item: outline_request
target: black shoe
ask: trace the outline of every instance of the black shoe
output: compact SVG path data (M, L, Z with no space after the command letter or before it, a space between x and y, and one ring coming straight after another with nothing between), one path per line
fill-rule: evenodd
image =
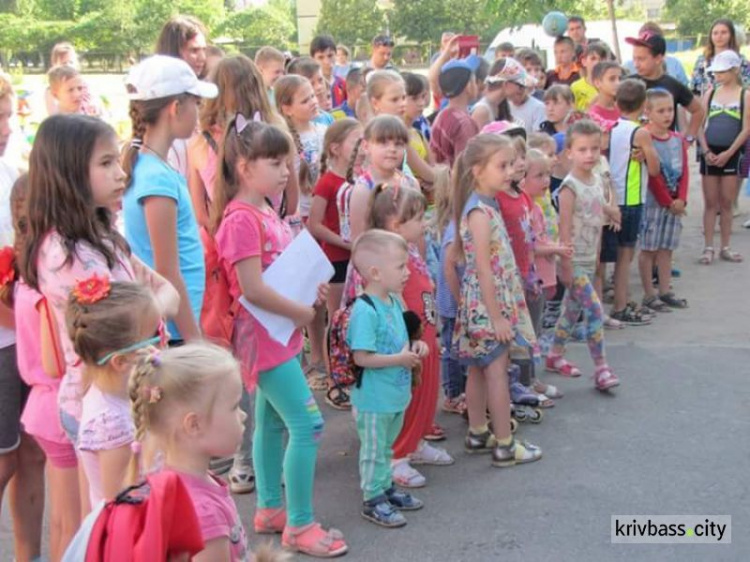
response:
M477 454L490 453L493 449L495 445L494 437L489 430L479 435L475 435L468 431L465 440L465 451L470 454Z
M400 511L414 511L422 509L424 505L422 501L416 498L407 492L399 490L393 487L386 491L386 496L389 503Z
M404 516L387 500L385 495L363 503L363 508L361 513L362 517L380 526L388 528L395 528L405 526L407 522Z

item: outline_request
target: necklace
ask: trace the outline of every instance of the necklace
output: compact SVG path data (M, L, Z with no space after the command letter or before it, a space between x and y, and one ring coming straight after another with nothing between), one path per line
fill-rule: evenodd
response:
M170 163L155 150L145 143L143 143L141 150L145 149L146 150L156 157L166 166L171 170L177 171Z

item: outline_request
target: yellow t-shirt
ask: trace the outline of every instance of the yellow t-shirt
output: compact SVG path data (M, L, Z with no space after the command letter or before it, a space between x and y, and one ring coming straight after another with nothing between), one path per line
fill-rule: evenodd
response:
M586 112L598 94L597 89L591 84L587 82L585 78L580 78L571 85L571 90L575 98L575 108L580 111Z

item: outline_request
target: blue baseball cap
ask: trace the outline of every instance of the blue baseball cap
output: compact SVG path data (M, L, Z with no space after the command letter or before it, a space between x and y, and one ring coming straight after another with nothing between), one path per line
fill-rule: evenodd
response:
M481 60L479 56L475 55L471 55L462 59L453 59L444 64L441 68L439 78L439 85L442 92L445 97L450 98L455 97L462 93L473 76L477 71L480 65Z

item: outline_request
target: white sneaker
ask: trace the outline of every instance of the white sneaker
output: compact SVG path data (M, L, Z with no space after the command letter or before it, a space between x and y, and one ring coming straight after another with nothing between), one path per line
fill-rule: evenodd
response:
M750 229L750 220L748 220L743 223L743 227L747 229Z
M252 467L248 465L238 464L234 464L230 470L227 476L229 483L229 487L232 493L239 494L252 493L255 489L255 475Z
M412 465L430 465L443 466L452 465L455 461L453 457L444 449L439 447L434 446L424 441L422 441L416 452L410 455L409 459Z
M407 459L392 464L392 475L394 484L403 488L420 488L426 486L426 480L424 476L410 465Z

